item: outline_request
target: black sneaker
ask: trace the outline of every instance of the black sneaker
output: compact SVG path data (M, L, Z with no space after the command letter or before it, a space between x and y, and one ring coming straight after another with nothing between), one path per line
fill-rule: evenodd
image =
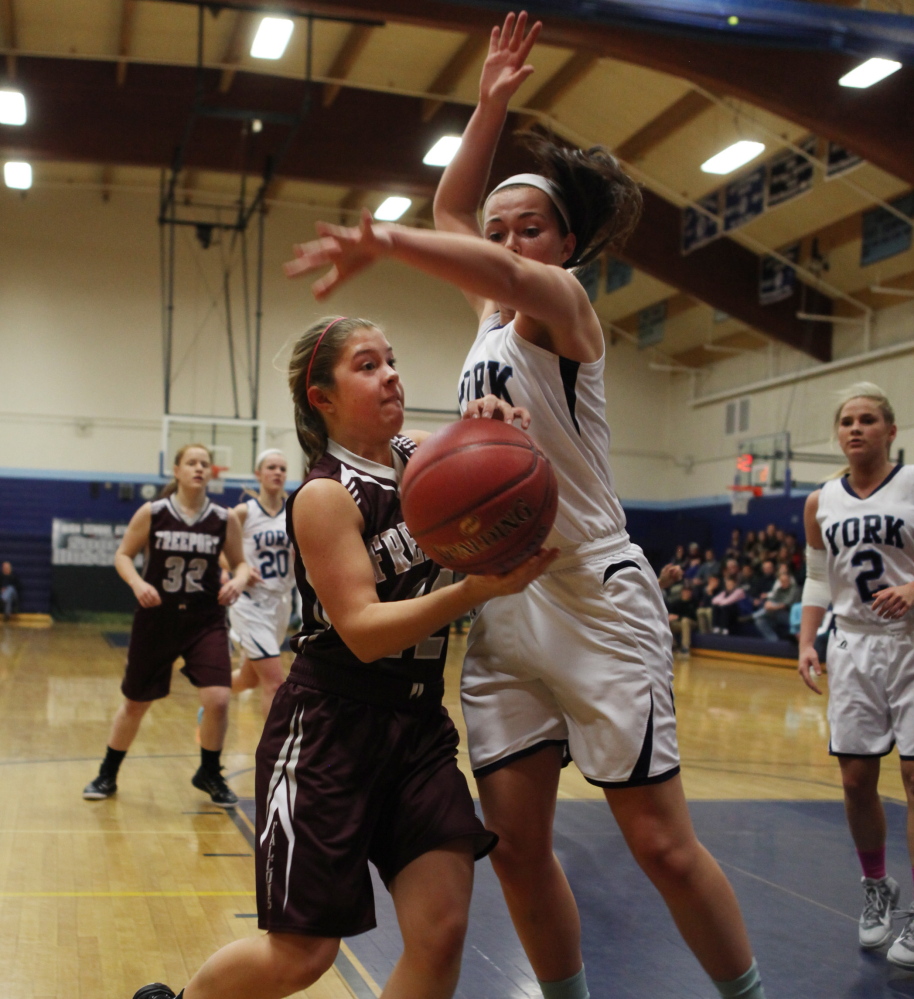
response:
M168 986L161 983L152 983L141 988L134 994L133 999L175 999L176 995Z
M114 794L117 790L116 782L114 778L101 773L83 789L83 798L87 800L99 800L107 798Z
M206 770L201 766L192 778L192 783L194 787L208 794L215 805L225 808L232 808L238 803L238 797L229 787L219 772L214 773Z

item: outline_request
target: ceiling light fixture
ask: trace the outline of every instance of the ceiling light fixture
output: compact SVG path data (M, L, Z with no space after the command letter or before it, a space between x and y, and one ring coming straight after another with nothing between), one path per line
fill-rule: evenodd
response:
M446 135L441 137L429 150L423 159L423 164L434 166L447 166L456 154L463 139L459 136Z
M24 125L27 120L27 114L25 97L21 92L14 90L0 89L0 124L19 126Z
M702 172L723 175L728 174L757 157L765 148L764 143L747 140L740 140L707 160L701 166Z
M6 186L12 189L23 190L29 189L32 185L32 169L30 164L26 162L16 161L11 161L4 164L4 179Z
M405 197L391 196L386 199L378 208L374 214L374 219L382 221L394 221L400 218L412 204L412 200Z
M292 19L269 17L264 17L261 21L251 47L250 54L255 58L277 60L283 55L292 33L294 25Z
M862 89L870 87L900 69L902 64L897 61L873 57L846 74L838 80L840 86Z

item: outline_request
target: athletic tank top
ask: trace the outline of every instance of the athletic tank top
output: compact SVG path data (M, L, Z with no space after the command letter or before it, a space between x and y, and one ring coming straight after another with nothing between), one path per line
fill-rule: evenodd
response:
M219 557L225 542L228 510L207 500L196 518L186 519L175 504L173 495L151 503L151 524L143 578L159 591L164 604L199 609L219 608L217 597L222 584Z
M465 411L468 402L490 393L513 405L525 407L532 415L528 431L551 461L558 480L559 500L554 530L546 544L563 546L596 540L625 530L625 516L615 492L608 457L610 434L605 411L604 358L588 363L571 361L525 340L516 333L513 319L502 327L498 313L485 319L465 362L457 395L461 412Z
M363 540L374 570L378 598L382 603L416 597L453 581L453 574L430 560L414 541L405 525L400 508L399 485L406 462L416 449L415 441L398 435L390 442L395 467L384 466L355 455L331 440L324 455L316 462L301 486L316 478L329 478L341 483L355 500L364 520ZM302 598L302 629L290 642L300 659L364 668L365 664L350 651L334 628L311 585L294 537L292 510L298 494L297 490L287 502L287 531L295 549L295 576ZM446 656L449 627L445 626L428 639L394 656L375 661L371 667L419 682L427 682L442 677Z
M825 545L829 583L834 611L838 619L867 627L897 624L907 628L914 626L914 608L899 622L891 622L877 615L871 608L872 597L877 590L914 581L914 466L898 465L869 497L861 498L854 492L846 476L826 482L821 488L817 516Z
M253 594L268 592L278 594L287 594L295 584L292 543L287 532L285 503L274 517L264 509L257 498L246 499L247 510L243 530L243 546L245 561L260 572L262 581L250 585L245 589Z

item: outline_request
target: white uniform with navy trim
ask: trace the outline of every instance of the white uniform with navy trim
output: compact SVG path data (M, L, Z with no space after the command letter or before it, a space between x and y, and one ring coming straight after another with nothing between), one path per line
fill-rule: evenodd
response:
M546 544L563 549L554 565L519 594L490 600L480 610L470 630L462 681L462 698L473 770L480 776L551 743L565 745L587 781L603 786L629 786L662 781L678 773L679 761L672 693L672 650L667 611L654 573L641 550L625 533L625 516L614 490L608 461L609 431L605 418L604 359L587 363L570 361L524 340L497 315L484 320L466 361L459 389L460 406L489 392L531 412L530 432L554 466L560 488L556 525Z
M857 497L846 476L826 483L820 490L817 518L825 545L829 585L835 614L835 627L828 644L830 750L835 755L885 756L896 743L902 759L914 759L914 609L899 620L882 619L871 607L873 594L880 589L914 582L914 466L896 466L882 484L866 498Z
M292 545L287 535L285 502L276 516L267 513L256 497L246 500L247 512L243 528L243 549L246 562L258 570L262 580L247 587L238 600L229 608L232 636L241 645L250 660L278 657L287 631L291 614L292 590L295 584Z

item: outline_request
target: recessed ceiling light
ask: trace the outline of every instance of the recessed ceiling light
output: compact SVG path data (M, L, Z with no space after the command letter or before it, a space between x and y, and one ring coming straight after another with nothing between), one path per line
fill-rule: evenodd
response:
M19 91L3 89L0 93L0 124L20 126L26 124L27 116L25 96Z
M29 163L17 161L11 161L4 164L4 179L7 187L20 190L28 190L32 185L32 169Z
M862 89L868 88L900 69L902 64L896 61L875 57L863 63L845 75L838 81L840 86Z
M430 148L423 159L424 164L435 166L447 166L452 160L460 146L462 141L461 136L443 136Z
M410 206L413 200L405 197L391 196L386 199L378 208L374 214L375 219L383 221L394 221L400 218Z
M250 50L251 57L275 60L283 55L293 30L293 20L284 18L264 17L261 21Z
M703 172L723 175L729 173L755 158L765 149L764 143L746 140L740 140L704 162L700 167Z

